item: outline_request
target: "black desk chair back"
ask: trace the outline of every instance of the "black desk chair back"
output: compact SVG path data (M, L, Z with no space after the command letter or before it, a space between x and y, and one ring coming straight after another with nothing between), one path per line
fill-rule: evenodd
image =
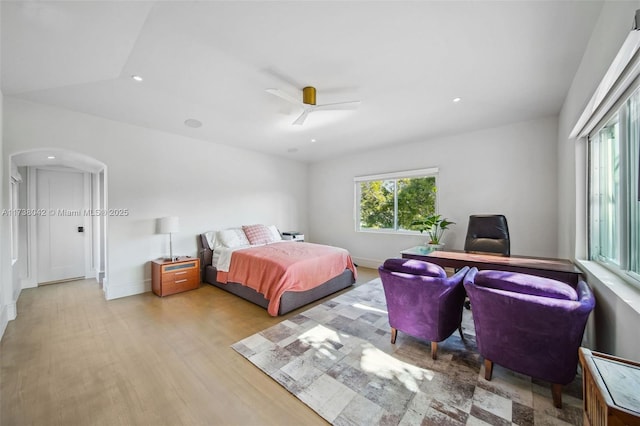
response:
M469 220L468 229L464 249L466 252L491 253L506 256L510 256L510 240L508 227L505 215L470 215Z

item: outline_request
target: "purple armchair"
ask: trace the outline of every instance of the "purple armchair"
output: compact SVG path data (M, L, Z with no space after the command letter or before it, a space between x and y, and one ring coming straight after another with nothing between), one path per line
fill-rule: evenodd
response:
M580 281L575 287L559 281L525 274L487 270L479 271L473 267L464 278L464 286L471 301L478 349L485 361L485 379L491 381L493 362L512 370L551 383L554 406L562 408L562 386L570 383L576 376L578 353L588 316L595 306L595 299L590 289L584 281Z
M447 339L457 328L463 338L460 326L462 317L462 309L465 296L462 281L469 268L465 267L449 278L440 266L419 260L394 258L386 260L383 265L379 267L379 273L383 284L391 329L391 343L395 343L398 330L418 338L431 341L432 358L437 360L437 343Z

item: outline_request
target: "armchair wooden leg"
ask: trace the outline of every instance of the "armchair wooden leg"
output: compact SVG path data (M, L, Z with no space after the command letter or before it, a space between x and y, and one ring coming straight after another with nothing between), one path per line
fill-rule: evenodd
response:
M397 335L397 329L393 328L391 328L391 343L394 344L395 344Z
M562 407L562 385L560 384L552 384L552 393L553 403L555 407L561 409Z
M462 328L461 324L458 328L459 333L462 340L465 341L465 338L463 334Z
M432 340L431 345L431 349L432 359L435 360L437 359L437 350L438 346L437 342L433 342Z
M485 379L489 381L490 381L492 377L493 363L493 362L487 359L484 360L485 372Z

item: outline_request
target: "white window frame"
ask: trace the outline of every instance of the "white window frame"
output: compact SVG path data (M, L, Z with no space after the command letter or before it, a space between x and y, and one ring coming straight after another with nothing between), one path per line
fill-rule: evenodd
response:
M394 180L410 178L435 177L437 186L439 178L438 176L439 170L436 166L428 168L411 170L354 177L354 224L356 232L373 233L419 235L420 231L398 229L397 220L398 211L397 204L397 195L394 201L394 229L372 229L360 227L360 184L363 182L383 180ZM435 211L438 211L438 194L436 193Z
M588 141L590 136L599 131L616 114L622 110L621 122L624 117L627 101L640 86L640 31L634 29L630 33L581 116L571 132L570 137ZM628 260L632 254L626 252L624 241L629 230L627 222L622 223L619 238L620 264L604 259L595 258L591 250L591 204L586 206L588 212L587 223L587 236L586 240L588 257L606 268L634 286L640 287L640 275L626 269ZM590 203L591 189L591 164L587 164L587 199ZM619 135L620 139L625 138L627 133L621 130ZM623 171L626 175L621 176L622 180L629 177L628 172ZM591 161L591 155L587 155L587 162ZM586 150L590 152L591 146Z

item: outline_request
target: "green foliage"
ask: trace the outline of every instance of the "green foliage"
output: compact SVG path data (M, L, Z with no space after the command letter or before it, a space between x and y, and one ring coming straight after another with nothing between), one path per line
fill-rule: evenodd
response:
M436 194L435 177L425 177L423 178L415 178L399 179L398 184L399 188L398 193L398 225L400 229L410 230L414 230L413 223L425 216L431 214L435 213L436 205Z
M429 236L429 244L440 244L445 230L451 225L456 223L443 218L438 214L431 214L418 221L414 222L414 228L422 233L426 230Z
M362 182L360 188L361 192L360 203L360 217L361 227L365 228L380 229L393 229L394 223L394 185L393 181L370 181L368 182Z
M360 228L379 229L394 229L394 205L395 187L397 184L397 223L398 229L415 230L414 223L419 220L423 219L426 215L435 213L436 189L436 177L424 177L420 178L408 178L392 180L360 182Z

